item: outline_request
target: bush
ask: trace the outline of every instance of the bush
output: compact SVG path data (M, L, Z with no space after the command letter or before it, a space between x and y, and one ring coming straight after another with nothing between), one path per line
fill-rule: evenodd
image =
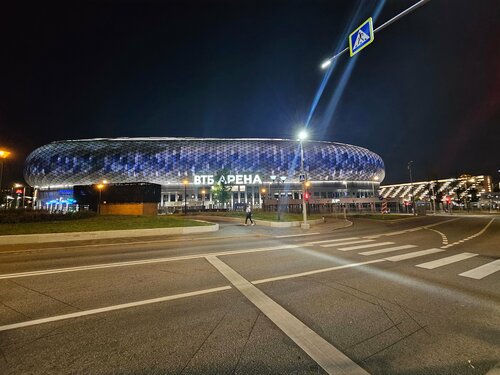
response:
M64 213L62 212L52 213L46 210L17 209L6 210L0 211L0 223L10 224L21 223L38 222L61 221L76 220L90 218L96 215L94 212L90 211L68 212Z

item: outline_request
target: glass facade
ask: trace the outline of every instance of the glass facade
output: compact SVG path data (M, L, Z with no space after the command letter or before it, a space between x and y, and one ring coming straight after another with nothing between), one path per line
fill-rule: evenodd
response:
M190 179L196 175L214 175L223 168L234 174L258 174L265 184L270 183L270 175L287 176L286 183L298 183L300 171L300 149L298 141L282 139L226 139L204 138L117 138L115 139L97 139L58 141L43 146L33 151L28 157L25 163L24 175L27 182L32 186L47 188L58 186L89 185L105 179L112 183L150 182L164 186L173 185L180 186L183 179ZM316 141L305 141L303 145L304 149L304 167L309 180L323 183L344 181L361 182L382 181L385 175L384 163L378 155L364 148L340 143Z

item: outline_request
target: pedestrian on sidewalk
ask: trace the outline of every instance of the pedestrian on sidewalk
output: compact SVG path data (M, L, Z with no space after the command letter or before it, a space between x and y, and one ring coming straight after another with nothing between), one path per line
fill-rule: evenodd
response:
M252 213L251 206L249 205L247 205L246 212L245 227L247 224L248 220L250 220L252 226L256 225L252 218Z

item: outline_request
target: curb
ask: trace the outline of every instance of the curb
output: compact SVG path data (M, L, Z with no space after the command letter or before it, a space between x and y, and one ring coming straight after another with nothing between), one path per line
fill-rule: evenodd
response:
M106 239L134 237L144 237L185 234L190 234L214 232L219 230L219 224L210 223L210 226L183 227L165 228L143 229L117 230L102 231L82 232L54 233L29 234L25 235L6 235L0 236L0 242L2 245L51 243L58 242L80 241ZM196 220L200 222L205 220Z
M273 227L282 228L297 227L301 227L302 221L281 222L269 221L254 219L256 225ZM241 218L229 217L217 216L196 216L204 220L209 221L212 219L217 219L217 221L225 222L244 223L245 219ZM309 220L308 221L309 224L321 224L325 222L325 218L321 218L323 219Z
M340 226L333 228L333 230L342 229L353 226L353 222L349 220L345 220L345 225L341 226Z

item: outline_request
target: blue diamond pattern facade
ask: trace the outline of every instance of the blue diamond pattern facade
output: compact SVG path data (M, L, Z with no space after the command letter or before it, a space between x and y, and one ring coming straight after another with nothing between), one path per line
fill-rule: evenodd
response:
M27 183L38 188L37 207L46 207L50 209L62 209L65 202L70 202L72 186L96 184L105 179L110 183L153 183L161 185L161 198L160 207L178 206L183 204L213 207L217 204L210 189L215 175L223 169L228 173L228 182L232 182L232 191L229 207L244 203L258 206L266 199L276 198L301 199L302 187L300 181L300 145L297 141L282 139L226 139L204 138L117 138L59 141L51 143L34 150L26 160L24 173ZM374 196L376 189L385 176L384 163L378 155L364 148L340 143L316 141L304 141L305 174L312 185L312 197L324 203L331 203L339 199L369 198ZM189 189L182 184L187 180Z
M118 138L116 139L96 139L54 142L39 148L32 152L26 160L24 174L26 180L30 185L44 187L60 185L83 185L96 183L104 178L111 182L149 182L163 185L180 184L184 178L196 175L214 174L224 168L235 174L259 174L264 182L271 175L286 175L289 182L298 182L300 165L298 141L277 139L210 139L188 138ZM345 144L329 142L308 141L304 143L305 167L309 180L314 182L343 181L382 181L385 174L383 161L378 155L364 148Z

